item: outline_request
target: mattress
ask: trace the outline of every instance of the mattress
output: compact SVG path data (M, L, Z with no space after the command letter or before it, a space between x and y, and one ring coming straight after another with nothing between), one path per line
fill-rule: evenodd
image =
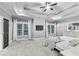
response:
M56 43L56 47L54 47L60 51L62 51L72 48L74 46L69 45L69 42L65 41L61 41L63 42Z
M66 41L70 41L76 38L73 37L65 36L60 36L60 39Z
M78 45L74 47L73 47L70 49L63 51L59 52L65 56L79 56L79 45Z

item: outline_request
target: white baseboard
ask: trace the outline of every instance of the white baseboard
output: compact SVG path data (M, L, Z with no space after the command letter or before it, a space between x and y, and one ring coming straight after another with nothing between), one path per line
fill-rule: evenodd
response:
M42 39L47 39L44 37L40 37L38 38L31 38L35 40Z

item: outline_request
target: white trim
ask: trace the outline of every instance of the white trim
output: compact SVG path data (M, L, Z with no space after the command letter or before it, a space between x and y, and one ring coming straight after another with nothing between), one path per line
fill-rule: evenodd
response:
M35 40L44 39L48 39L45 37L40 37L38 38L31 38L31 39Z
M18 22L17 20L16 28L16 32L17 33L17 24L22 24L22 35L20 36L26 36L28 39L29 33L29 28L28 31L28 35L24 35L24 31L23 33L24 29L24 24L27 24L28 25L28 22ZM18 35L16 34L17 35L18 38ZM20 40L19 38L18 40ZM28 26L28 27L29 27L30 26Z
M27 40L28 39L31 38L31 29L30 28L31 28L31 20L28 20L28 22L17 22L17 19L14 20L14 35L13 35L14 37L13 38L14 38L14 40ZM22 24L28 24L28 35L26 39L17 39L17 23L21 24L22 23ZM23 25L22 26L23 26ZM23 33L22 33L23 34ZM24 36L24 35L23 36Z
M4 35L3 30L3 18L0 18L0 52L3 48L3 33Z
M27 38L31 38L31 21L28 21L28 33L29 37Z
M52 23L46 22L46 37L48 37L48 25L54 25L55 26L54 31L55 36L56 34L56 23Z

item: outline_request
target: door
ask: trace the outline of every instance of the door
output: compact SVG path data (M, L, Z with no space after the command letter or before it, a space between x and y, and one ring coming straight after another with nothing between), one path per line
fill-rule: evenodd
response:
M23 22L18 22L17 25L17 39L23 40L24 39L28 38L28 24Z
M4 26L3 29L4 33L3 38L3 48L6 48L9 44L9 21L6 19L2 19L4 20L3 25Z
M55 24L48 24L47 27L48 28L47 35L50 36L55 36L56 35L56 31L55 27L56 29Z

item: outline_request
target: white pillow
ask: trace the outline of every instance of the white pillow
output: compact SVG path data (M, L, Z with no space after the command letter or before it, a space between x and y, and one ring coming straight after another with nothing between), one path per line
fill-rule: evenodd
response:
M66 36L60 36L60 39L66 41L70 41L75 38L72 37Z
M70 45L75 46L78 44L79 44L79 40L75 39L74 39L70 41L69 40Z
M57 37L53 37L53 41L57 43L58 42L64 41L62 40L61 40L59 36L55 36Z

